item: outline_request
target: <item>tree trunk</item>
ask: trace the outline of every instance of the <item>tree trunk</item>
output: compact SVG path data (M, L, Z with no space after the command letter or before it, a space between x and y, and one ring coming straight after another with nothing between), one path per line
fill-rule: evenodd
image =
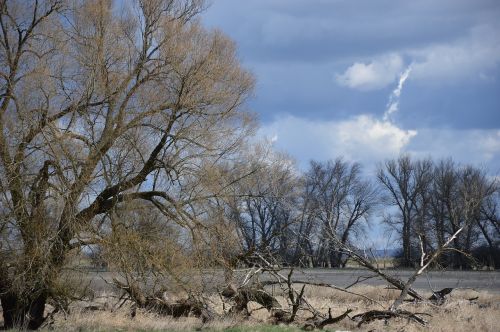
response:
M342 259L343 257L343 255L340 249L340 247L337 251L336 256L336 263L338 267L345 268L347 261L348 258ZM346 246L349 236L349 232L352 225L351 223L344 232L342 236L341 241L342 245Z
M410 228L408 220L404 220L403 227L403 257L402 266L404 267L408 267L412 266L411 250L410 233Z
M454 252L453 257L453 265L452 263L453 268L462 270L463 265L462 262L462 255L460 252L460 250L462 250L458 237L456 237L453 241L454 245L454 249L458 249ZM455 229L452 230L455 232Z
M476 222L479 226L482 233L488 244L487 262L486 263L489 269L495 270L495 261L493 258L494 247L493 242L487 232L483 225L478 221Z
M307 257L308 267L310 268L314 268L314 264L313 259L311 255L308 255Z
M12 292L7 292L0 297L0 301L3 309L4 327L5 329L22 328L26 328L30 330L36 330L42 325L45 319L44 314L47 297L46 292L38 292L38 295L28 298L20 298L19 295Z

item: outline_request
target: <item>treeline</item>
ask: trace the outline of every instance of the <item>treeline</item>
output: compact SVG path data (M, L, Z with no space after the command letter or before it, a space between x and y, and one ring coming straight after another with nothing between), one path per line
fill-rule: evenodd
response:
M341 255L336 245L337 241L355 246L362 250L371 247L365 240L370 228L384 227L388 233L396 234L394 243L387 243L389 247L399 246L400 254L397 258L397 264L405 267L416 266L420 261L422 252L433 252L461 227L470 221L470 225L454 239L452 244L440 258L438 264L443 267L466 269L482 266L499 267L500 226L499 211L500 195L499 184L496 178L488 175L487 170L467 165L461 165L450 159L435 161L431 159L417 159L404 155L379 165L375 176L366 176L360 164L340 159L324 162L312 161L304 174L298 174L286 157L263 162L257 174L238 183L238 192L225 209L226 218L235 224L246 250L256 249L270 252L285 264L306 267L345 267L347 258Z

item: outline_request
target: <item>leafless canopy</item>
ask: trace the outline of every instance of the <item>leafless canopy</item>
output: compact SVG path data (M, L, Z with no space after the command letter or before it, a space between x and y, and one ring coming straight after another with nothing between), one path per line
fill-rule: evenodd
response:
M52 0L15 1L1 0L0 5L0 184L1 188L0 255L0 291L6 326L22 321L28 312L30 328L41 324L40 312L51 292L51 284L63 265L70 249L97 241L105 227L96 221L96 216L108 214L117 207L134 200L149 201L171 219L192 226L194 222L192 205L199 199L215 195L219 189L200 181L200 176L233 152L251 128L251 118L239 111L252 89L253 77L239 66L233 43L218 31L206 31L194 17L205 6L200 0L158 0L119 2L103 0L74 1Z

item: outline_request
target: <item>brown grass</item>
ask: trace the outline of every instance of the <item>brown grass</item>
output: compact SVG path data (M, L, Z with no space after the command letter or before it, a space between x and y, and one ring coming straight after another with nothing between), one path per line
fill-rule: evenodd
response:
M430 303L419 303L407 302L403 304L401 308L412 312L419 312L433 315L429 317L421 316L430 323L425 328L413 322L409 322L405 319L392 319L386 325L384 321L376 321L358 328L357 323L350 320L343 320L334 327L338 329L357 331L366 331L370 330L381 331L483 331L500 331L499 321L500 313L500 295L486 292L478 292L471 290L455 290L443 306L437 306ZM369 286L362 286L351 289L379 302L382 306L339 291L311 288L307 294L311 299L312 304L325 311L332 306L332 314L339 315L347 308L354 309L353 315L370 310L387 309L398 295L398 291L381 287ZM468 301L469 298L480 297L475 301ZM420 292L427 297L430 293Z
M404 319L392 319L387 324L383 321L376 321L358 328L356 322L346 319L333 326L327 327L331 329L357 331L446 331L500 331L498 320L500 316L500 295L469 290L455 290L444 305L438 306L428 303L420 303L406 302L401 308L409 311L431 314L431 317L422 316L430 323L426 328ZM96 311L84 311L82 303L74 303L71 309L71 314L66 316L58 314L51 328L62 331L107 331L111 330L132 331L173 330L177 331L196 330L201 328L211 330L223 330L228 328L246 326L248 329L258 331L260 326L268 323L268 312L252 304L252 316L249 320L233 319L217 320L204 325L196 318L191 317L178 319L163 317L139 310L133 319L130 315L130 307L125 306L118 310ZM367 286L354 287L352 291L363 294L379 302L379 304L339 291L318 287L308 286L305 293L310 303L322 312L327 312L330 307L333 315L339 315L349 308L354 310L351 316L360 313L374 309L387 309L391 303L397 296L398 291L381 287ZM211 300L216 311L222 314L222 304L218 296L211 296ZM102 305L107 302L107 307L112 309L115 299L103 297L98 304ZM282 296L275 294L280 302L285 305L287 300ZM307 312L302 312L300 317L302 321L311 315ZM467 300L476 296L480 297L475 301Z

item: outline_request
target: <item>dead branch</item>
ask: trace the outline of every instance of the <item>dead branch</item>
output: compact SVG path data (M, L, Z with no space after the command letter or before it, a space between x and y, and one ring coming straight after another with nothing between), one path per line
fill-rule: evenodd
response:
M200 318L204 322L205 322L214 318L214 313L200 300L191 295L187 298L178 300L174 302L166 301L165 296L157 295L145 295L143 290L141 290L138 284L134 282L123 283L113 277L113 281L116 287L125 291L129 296L135 305L133 308L132 316L135 316L135 310L138 308L161 315L171 316L175 318L192 316Z
M441 305L444 303L446 295L450 294L453 290L455 288L445 288L441 290L433 293L429 298L429 300L436 304Z
M261 285L279 284L285 294L286 293L290 294L290 290L296 297L300 298L300 303L304 305L305 309L311 312L314 316L318 316L323 317L323 315L309 303L307 299L300 292L293 288L291 282L288 287L283 284L288 284L288 280L292 278L290 273L288 278L279 272L284 269L277 264L273 264L261 254L256 252L251 256L255 260L250 263L262 267L261 271L269 273L271 276L275 278L275 281L261 283ZM293 309L293 302L292 304L292 311ZM293 273L293 268L291 272Z
M305 324L303 327L304 330L312 330L318 328L318 329L322 329L327 325L336 323L342 320L346 317L354 310L350 309L349 309L339 316L335 317L332 317L331 312L331 308L329 308L328 314L328 318L317 320L314 316L313 320Z
M233 313L240 314L245 316L249 316L248 306L249 302L255 302L259 304L270 312L282 310L281 306L277 300L263 289L256 286L245 286L238 288L233 285L229 285L220 293L224 298L232 300L234 304L228 312Z
M385 273L378 268L374 265L367 259L358 253L354 250L347 244L343 243L334 237L332 238L341 249L341 252L347 255L355 261L362 266L375 273L379 276L398 289L402 291L405 289L406 284L400 279ZM411 286L407 289L407 294L417 300L422 301L423 297L416 292Z
M304 295L305 287L306 285L304 284L301 289L297 296L295 296L295 294L293 286L292 276L293 272L293 267L289 272L287 280L288 294L289 298L292 308L291 314L288 320L289 323L293 322L299 309Z
M298 284L308 285L329 288L343 292L360 297L372 303L374 303L382 307L384 306L380 303L380 302L365 295L354 292L341 287L330 284L325 283L308 281L300 280L294 280L293 283ZM275 281L267 281L262 283L265 285L271 285L276 284L279 282Z
M365 281L373 278L377 276L376 275L372 275L370 276L358 276L356 280L344 288L344 289L348 289L356 285Z
M427 326L427 322L422 318L416 315L426 315L431 316L430 314L422 313L413 313L408 311L402 310L397 310L393 311L389 310L372 310L367 312L366 312L353 316L352 320L359 321L357 326L360 327L364 324L369 323L375 320L387 320L393 318L404 318L418 323L423 326Z
M414 283L418 276L422 274L442 253L448 246L469 224L466 224L460 228L452 235L448 239L448 240L431 255L426 254L423 248L422 240L420 238L421 248L421 257L420 268L416 271L413 274L404 285L400 295L394 302L389 309L394 312L402 303L407 294L409 294L411 289L411 285Z

